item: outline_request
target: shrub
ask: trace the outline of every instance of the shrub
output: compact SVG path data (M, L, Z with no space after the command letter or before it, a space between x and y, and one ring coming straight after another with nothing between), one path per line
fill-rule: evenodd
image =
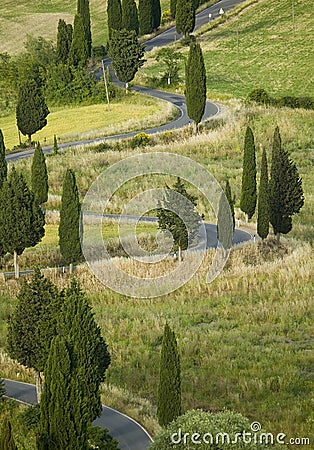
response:
M250 92L247 98L247 101L251 102L255 102L259 104L262 104L269 105L274 102L273 101L273 100L265 90L261 88L257 88Z
M314 100L310 97L299 97L297 102L298 106L297 106L298 108L309 109L314 109Z
M297 97L289 96L285 96L281 98L280 98L277 103L279 107L286 107L293 108L293 109L298 107L298 101Z
M161 25L166 24L172 21L171 13L169 9L164 11L163 11L161 19Z
M40 409L39 405L34 405L32 406L28 406L25 410L21 412L20 417L21 420L23 424L24 424L28 431L33 430L35 430L39 422L40 418Z
M151 140L151 136L145 133L146 132L142 132L137 134L131 139L130 146L131 148L142 147L149 145Z

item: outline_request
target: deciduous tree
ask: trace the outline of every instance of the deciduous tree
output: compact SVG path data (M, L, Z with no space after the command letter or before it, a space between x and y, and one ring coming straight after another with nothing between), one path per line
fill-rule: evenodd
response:
M31 181L32 191L34 195L34 200L36 205L40 205L44 203L48 200L48 176L45 158L39 141L36 145L32 162L31 171Z
M246 130L244 145L243 165L242 180L242 184L240 206L241 210L246 214L246 221L252 218L255 211L257 198L256 179L256 160L255 151L254 136L251 128L248 126Z
M187 109L189 117L194 121L195 131L197 131L197 127L201 120L205 110L206 102L206 72L201 48L199 44L191 41L189 53L186 65L185 77L186 79L186 87L185 92Z
M272 150L271 171L269 186L269 196L270 218L270 222L279 243L281 233L286 235L292 228L292 216L300 211L304 203L304 198L302 185L302 181L299 175L298 170L295 164L290 158L288 152L282 149L280 132L277 126L274 133Z
M269 203L268 180L268 173L267 158L265 148L262 153L261 170L259 187L258 196L258 205L257 228L257 232L260 237L264 239L268 236L269 230Z
M161 426L165 426L177 418L181 413L181 381L180 358L178 352L176 338L174 333L166 322L164 330L160 360L160 367L158 391L158 396L157 411L158 421Z
M18 129L22 132L22 134L28 136L29 145L31 145L31 135L44 128L47 124L47 117L49 113L49 110L45 102L45 100L41 90L37 83L33 80L27 80L19 88L17 105L16 110L16 116Z

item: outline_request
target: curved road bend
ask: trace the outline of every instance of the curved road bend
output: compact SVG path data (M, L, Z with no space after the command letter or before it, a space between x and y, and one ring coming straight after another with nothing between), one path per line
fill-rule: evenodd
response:
M121 413L109 407L102 405L102 415L93 422L93 424L108 429L111 436L118 440L120 450L147 450L152 441L152 439L145 429L142 426L132 419ZM35 385L27 383L14 381L5 379L6 397L13 399L22 403L31 404L37 404L36 390Z

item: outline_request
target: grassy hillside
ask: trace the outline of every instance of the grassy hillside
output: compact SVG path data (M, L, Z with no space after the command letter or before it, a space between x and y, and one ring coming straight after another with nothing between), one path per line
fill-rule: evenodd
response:
M245 9L238 15L234 16L230 12L230 18L218 27L208 30L211 26L207 26L197 33L197 38L202 47L206 64L208 96L226 95L240 97L245 97L253 89L257 87L264 87L271 95L280 96L287 95L314 96L314 82L313 78L314 64L313 52L314 40L313 34L314 22L314 16L307 0L294 0L294 23L292 17L291 0L258 0ZM140 70L144 80L143 74L159 76L160 66L153 59ZM181 48L178 43L177 46L183 53L187 53L187 48ZM184 72L182 67L182 77Z

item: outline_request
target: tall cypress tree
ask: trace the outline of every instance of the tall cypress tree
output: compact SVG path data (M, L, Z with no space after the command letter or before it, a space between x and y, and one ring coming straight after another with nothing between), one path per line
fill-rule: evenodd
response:
M62 62L60 63L66 64L68 60L69 52L71 47L72 39L72 25L66 23L63 19L59 19L58 25L57 38L57 50L56 48L57 56L57 62Z
M88 52L87 43L85 38L85 34L84 25L82 17L78 14L75 15L74 23L73 36L70 50L69 55L69 64L74 66L76 68L82 68L86 67L88 58Z
M225 190L225 194L229 204L231 212L233 225L233 231L235 228L235 212L234 207L235 203L235 199L232 194L231 188L228 178L226 181Z
M8 181L5 181L0 192L0 241L5 251L14 255L15 277L19 278L18 259L18 255L22 254L25 248L35 246L41 240L45 233L44 226L45 221L44 214L38 205L35 204L33 194L28 187L22 174L18 174L13 166L13 168L8 177Z
M251 219L255 211L257 198L256 185L256 160L255 151L254 136L252 131L249 125L246 130L244 145L243 165L242 182L241 196L240 205L241 210L246 214L246 220Z
M108 23L109 39L111 39L113 30L121 30L122 28L122 11L121 0L108 0L107 9Z
M234 224L233 220L232 207L230 204L229 198L227 196L227 191L220 196L218 213L217 220L217 239L224 249L227 250L231 249L234 232Z
M67 169L63 183L60 214L59 235L59 244L61 253L64 259L67 264L77 262L81 259L82 255L80 239L81 210L75 176L72 170Z
M269 204L268 181L268 173L267 158L265 149L263 149L261 165L261 169L259 189L258 196L258 205L257 228L257 232L260 237L264 239L268 236L269 230Z
M139 27L138 12L135 0L122 0L122 28L127 30L130 31L134 30L138 36L139 31Z
M0 444L0 450L17 450L17 447L14 440L10 421L6 418L5 417L1 431Z
M40 88L35 80L28 80L23 82L19 88L17 105L16 110L16 116L18 129L22 132L23 135L27 135L29 145L31 145L31 135L40 130L47 125L47 118L49 111Z
M5 147L3 134L1 128L0 131L0 190L2 186L7 177L7 163L5 157Z
M82 18L83 22L85 39L87 48L87 51L88 57L91 57L92 49L92 43L91 26L90 13L89 0L78 0L77 7L77 14L79 14Z
M176 8L177 0L170 0L170 8L171 18L174 19L175 19L176 13Z
M161 9L160 0L151 0L152 4L152 22L153 30L155 31L159 28L161 21Z
M193 0L177 0L176 5L176 11L175 15L176 21L176 30L179 34L183 33L187 38L194 29L195 25L195 13L194 4Z
M197 131L197 127L203 116L206 104L206 72L201 48L199 43L191 42L185 73L186 83L186 88L185 92L187 109L189 117L194 121L195 131Z
M35 149L31 169L31 181L32 191L34 195L34 200L36 205L40 205L44 203L48 200L48 176L45 158L40 143L38 142Z
M21 364L35 370L35 375L38 401L40 401L41 389L41 373L44 369L47 360L50 344L53 337L56 333L56 323L54 311L57 307L58 301L58 293L54 285L48 280L41 275L39 270L35 270L35 273L30 281L23 282L17 297L17 304L15 309L9 320L8 327L8 351L11 358L16 360Z
M271 223L278 242L279 242L281 233L286 234L292 229L292 216L300 211L304 203L304 197L303 193L302 182L295 164L290 158L288 152L282 149L280 133L277 125L274 134L272 150L271 173L269 185L269 199L270 223Z
M4 379L2 378L0 378L0 400L2 400L3 396L4 396L6 391L5 388L4 383Z
M158 421L161 426L165 426L178 417L181 413L181 380L180 359L177 348L177 344L175 335L166 322L163 335L160 362L160 368L158 392L158 396L157 411Z
M153 19L152 4L152 0L139 0L138 10L139 22L139 31L140 35L142 35L149 34L153 32Z

